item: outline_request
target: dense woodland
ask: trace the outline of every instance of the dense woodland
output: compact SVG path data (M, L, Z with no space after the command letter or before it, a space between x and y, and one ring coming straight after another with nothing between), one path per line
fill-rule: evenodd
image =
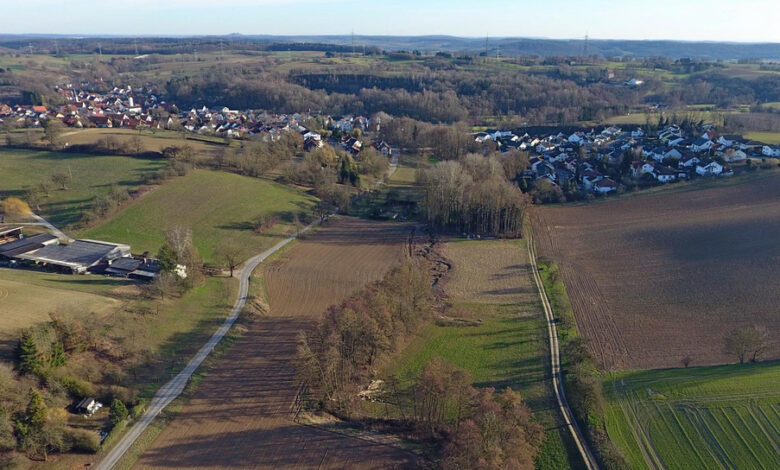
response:
M273 112L320 112L334 115L386 113L434 123L449 123L500 116L514 121L516 125L562 125L585 121L599 121L651 103L673 108L688 105L707 105L725 109L739 105L754 106L780 101L780 75L767 73L744 77L731 75L725 65L713 62L657 58L624 60L617 69L603 57L553 57L519 56L498 61L472 53L427 55L416 52L392 52L371 48L353 54L347 46L304 43L268 43L261 46L248 41L199 40L197 44L172 39L140 41L136 48L145 57L134 60L135 41L115 39L100 44L103 55L118 54L105 60L85 59L71 60L69 70L73 80L88 81L95 90L120 84L152 87L160 98L184 107L225 106L236 109L264 109ZM0 69L0 90L18 90L15 101L55 104L62 99L53 92L46 73ZM203 59L203 67L197 71L160 79L160 65ZM231 53L245 55L239 62L197 58L196 48L203 53L223 51L226 46ZM269 52L310 50L326 52L326 56L292 61ZM85 40L61 41L57 50L49 52L66 58L67 52L83 49ZM621 86L622 81L640 77L645 83L641 88ZM669 80L654 71L672 74ZM43 44L41 51L52 46ZM771 107L762 110L774 113Z
M424 193L422 208L428 223L434 228L439 230L488 236L501 236L518 237L522 236L525 213L531 202L513 181L524 159L527 163L527 157L517 152L504 157L495 156L487 158L477 154L470 154L459 160L441 162L418 174L418 182L422 185Z

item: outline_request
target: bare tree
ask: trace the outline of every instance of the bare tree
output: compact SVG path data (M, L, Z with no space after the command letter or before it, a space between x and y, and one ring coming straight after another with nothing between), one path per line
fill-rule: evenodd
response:
M70 178L68 174L63 172L59 172L51 175L51 180L55 185L59 186L61 190L67 190L67 184L70 182Z
M215 248L214 252L215 256L224 262L225 266L229 268L231 278L233 277L235 268L242 262L241 252L242 253L241 247L237 244L226 240L225 242L218 244Z
M139 156L144 150L143 142L139 135L135 135L130 138L128 145L131 151L135 156Z
M769 335L767 329L762 326L753 326L733 330L726 339L726 352L736 355L741 365L747 360L753 362L757 362L760 356L765 352L769 345Z
M684 356L681 361L684 367L687 369L692 361L692 358L689 356Z

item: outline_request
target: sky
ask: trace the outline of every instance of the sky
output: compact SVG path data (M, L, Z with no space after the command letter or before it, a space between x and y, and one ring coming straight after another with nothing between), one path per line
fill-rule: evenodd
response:
M0 33L36 33L140 35L218 35L231 33L285 35L344 35L354 31L356 35L446 35L476 37L530 37L614 39L660 39L746 42L780 42L780 0L412 0L50 0L0 0Z

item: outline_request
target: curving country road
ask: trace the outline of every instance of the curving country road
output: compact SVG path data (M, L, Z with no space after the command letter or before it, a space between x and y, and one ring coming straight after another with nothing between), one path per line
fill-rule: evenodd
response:
M560 412L569 431L588 470L599 470L599 466L588 445L575 419L567 401L561 378L560 350L558 339L557 327L552 307L547 296L542 279L539 273L536 258L536 249L530 228L527 232L527 247L534 280L537 286L547 322L550 350L551 373L555 394Z
M184 369L175 377L158 390L147 410L95 468L99 470L109 470L113 468L132 445L163 409L181 394L192 375L227 333L235 322L246 303L250 277L255 268L266 259L302 234L311 229L315 224L311 224L303 228L300 232L281 241L269 249L249 259L240 272L240 284L238 297L230 314L222 325L190 361Z

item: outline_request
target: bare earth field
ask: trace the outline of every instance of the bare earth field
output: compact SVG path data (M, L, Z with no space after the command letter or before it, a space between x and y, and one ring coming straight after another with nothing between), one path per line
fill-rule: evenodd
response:
M409 468L415 465L414 455L392 447L299 424L293 422L298 385L293 364L298 332L311 327L328 306L342 300L369 282L380 279L388 269L403 259L409 226L381 224L343 218L296 245L267 267L264 278L271 310L269 315L252 323L248 330L207 374L194 396L137 462L136 468L263 468L286 469L323 468Z
M780 175L775 174L749 183L674 194L663 194L580 206L544 207L536 212L534 226L540 253L551 258L560 266L562 278L567 287L579 328L599 361L608 370L680 366L683 357L690 356L693 366L733 362L737 359L724 353L724 337L735 328L760 324L769 329L773 343L764 358L780 358L780 341L775 333L780 329Z

